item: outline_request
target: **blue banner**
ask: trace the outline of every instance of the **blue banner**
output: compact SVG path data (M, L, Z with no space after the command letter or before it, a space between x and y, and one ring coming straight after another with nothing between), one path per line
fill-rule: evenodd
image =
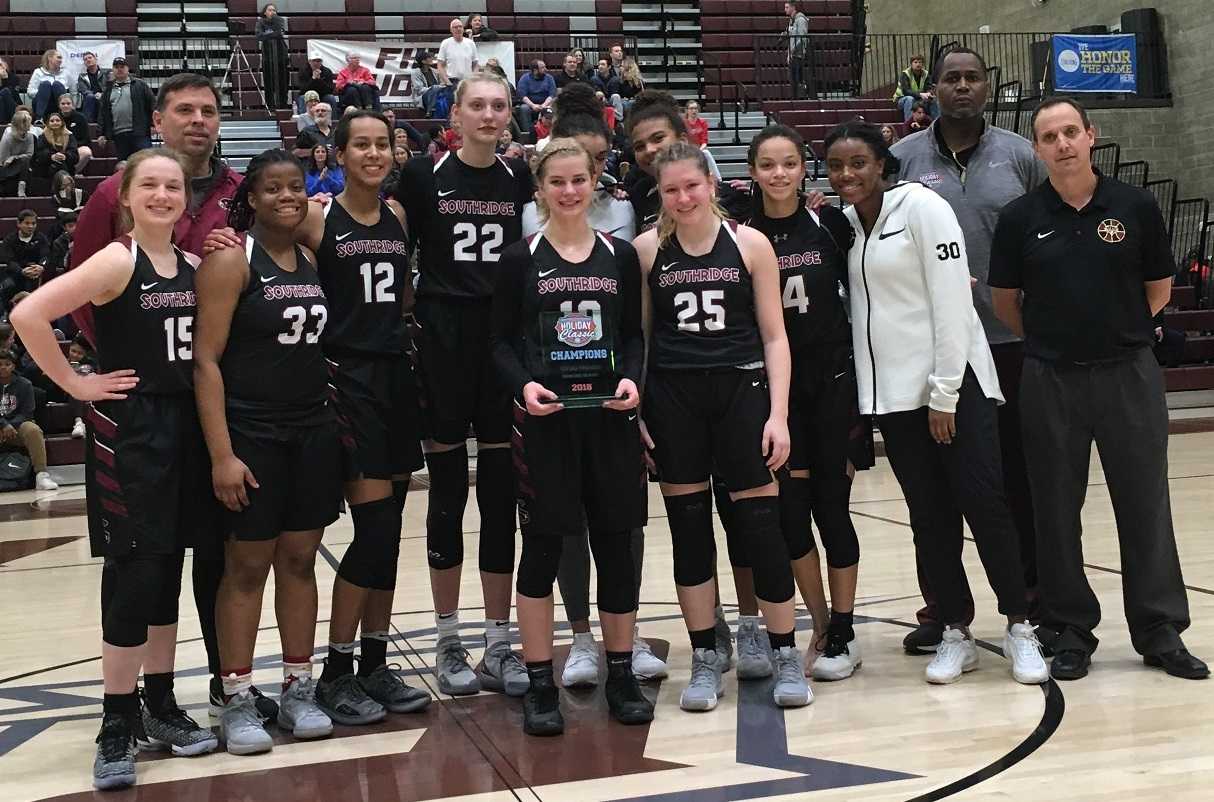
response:
M1137 56L1135 35L1069 35L1055 34L1053 38L1054 89L1061 92L1137 92Z

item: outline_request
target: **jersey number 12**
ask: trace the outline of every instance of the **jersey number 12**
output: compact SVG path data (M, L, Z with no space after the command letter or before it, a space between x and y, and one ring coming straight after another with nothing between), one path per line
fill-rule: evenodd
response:
M359 269L363 280L365 303L395 302L396 296L392 288L394 281L394 265L389 262L382 262L373 264L369 262L361 264Z

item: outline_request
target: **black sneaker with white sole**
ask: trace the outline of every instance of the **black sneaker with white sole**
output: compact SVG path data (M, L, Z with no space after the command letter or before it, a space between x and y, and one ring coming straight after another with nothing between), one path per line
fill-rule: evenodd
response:
M943 625L936 622L929 622L921 624L911 631L903 640L903 648L907 654L916 655L935 654L943 638L944 629Z

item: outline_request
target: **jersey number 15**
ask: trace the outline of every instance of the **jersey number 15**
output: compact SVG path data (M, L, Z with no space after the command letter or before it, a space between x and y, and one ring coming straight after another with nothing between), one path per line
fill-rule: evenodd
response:
M192 316L168 317L164 321L168 362L192 360Z

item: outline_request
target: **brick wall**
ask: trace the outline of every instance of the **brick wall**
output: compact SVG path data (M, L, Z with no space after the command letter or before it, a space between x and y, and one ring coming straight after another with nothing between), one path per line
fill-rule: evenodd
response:
M870 33L976 32L981 25L989 25L992 33L1063 31L1085 24L1118 24L1122 10L1149 5L1160 10L1168 51L1170 80L1174 106L1169 109L1107 110L1094 113L1102 137L1115 139L1122 144L1123 159L1148 159L1154 178L1172 177L1178 179L1182 196L1203 196L1214 199L1214 62L1210 47L1214 39L1214 2L1210 0L1161 0L1136 4L1130 0L1050 0L1041 8L1033 7L1028 0L868 0L868 29Z

